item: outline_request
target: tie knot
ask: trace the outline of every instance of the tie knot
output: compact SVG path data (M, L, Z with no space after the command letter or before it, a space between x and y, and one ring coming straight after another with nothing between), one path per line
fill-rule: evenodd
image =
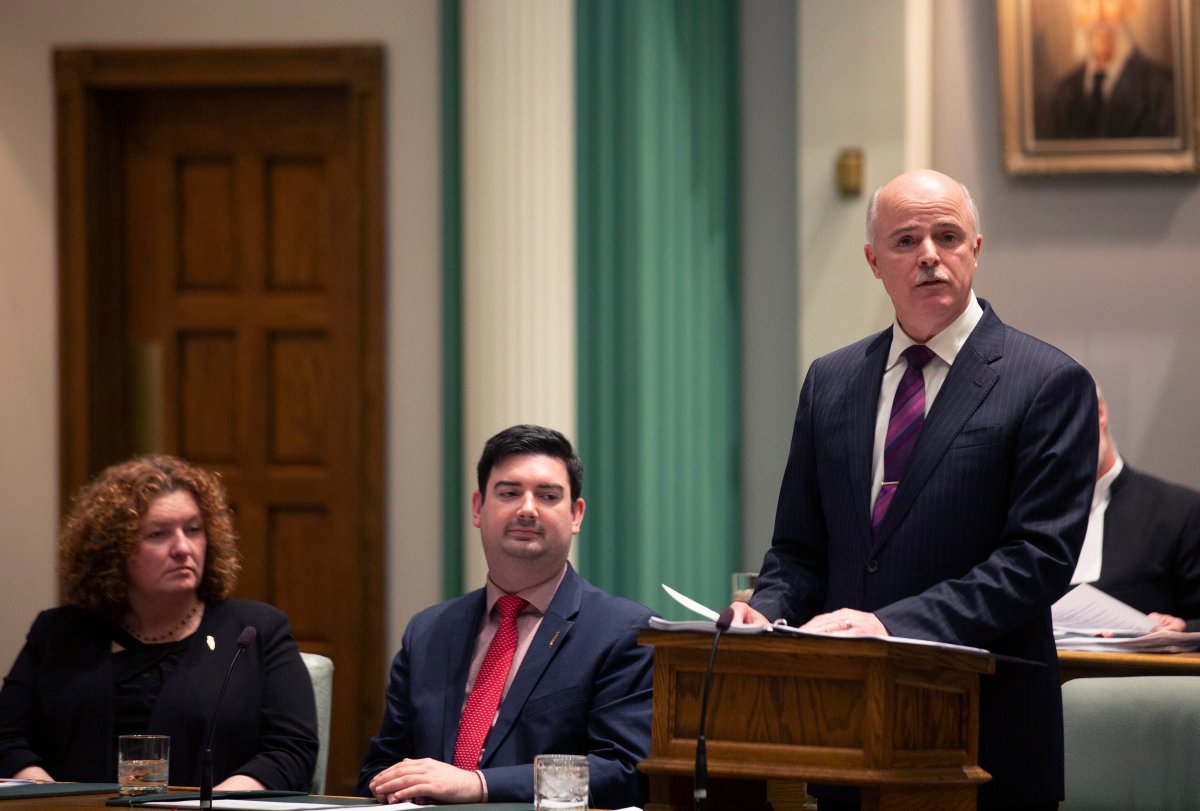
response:
M906 349L902 354L909 366L920 371L928 362L933 357L934 353L924 345L916 344Z
M528 604L526 600L516 595L509 594L505 594L498 599L496 604L500 613L501 619L510 619L516 617L523 608Z

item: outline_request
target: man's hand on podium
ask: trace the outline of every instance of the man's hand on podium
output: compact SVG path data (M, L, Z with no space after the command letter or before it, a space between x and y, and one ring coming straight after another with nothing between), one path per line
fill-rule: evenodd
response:
M800 627L800 630L825 633L836 633L845 635L888 636L888 631L874 614L846 608L842 608L833 612L817 615Z
M745 602L738 601L732 603L730 607L733 611L733 623L750 624L771 625L770 621L763 615L759 612L752 608Z

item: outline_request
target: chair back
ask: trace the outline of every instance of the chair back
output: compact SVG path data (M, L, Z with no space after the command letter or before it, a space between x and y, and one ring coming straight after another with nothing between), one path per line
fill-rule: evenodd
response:
M308 670L313 688L316 708L319 743L319 749L310 790L312 794L323 794L325 789L329 744L329 735L332 695L333 663L331 659L323 655L301 652L301 657Z
M1200 781L1195 770L1200 762L1200 676L1179 675L1072 679L1063 685L1066 782L1066 799L1059 811L1104 811L1108 809L1160 811L1175 809L1200 809Z

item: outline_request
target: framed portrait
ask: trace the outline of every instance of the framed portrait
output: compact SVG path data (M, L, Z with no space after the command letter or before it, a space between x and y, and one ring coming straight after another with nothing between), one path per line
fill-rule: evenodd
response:
M997 0L1004 163L1009 174L1099 173L1124 172L1180 174L1198 171L1197 148L1194 0Z

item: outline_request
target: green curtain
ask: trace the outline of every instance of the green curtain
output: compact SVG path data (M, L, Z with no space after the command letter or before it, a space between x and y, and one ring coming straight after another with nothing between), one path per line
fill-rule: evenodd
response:
M599 586L644 603L671 618L689 617L665 596L659 584L664 582L718 609L729 602L730 574L739 560L739 408L737 3L733 0L577 0L576 35L579 446L586 468L584 494L589 506L578 546L581 572Z

